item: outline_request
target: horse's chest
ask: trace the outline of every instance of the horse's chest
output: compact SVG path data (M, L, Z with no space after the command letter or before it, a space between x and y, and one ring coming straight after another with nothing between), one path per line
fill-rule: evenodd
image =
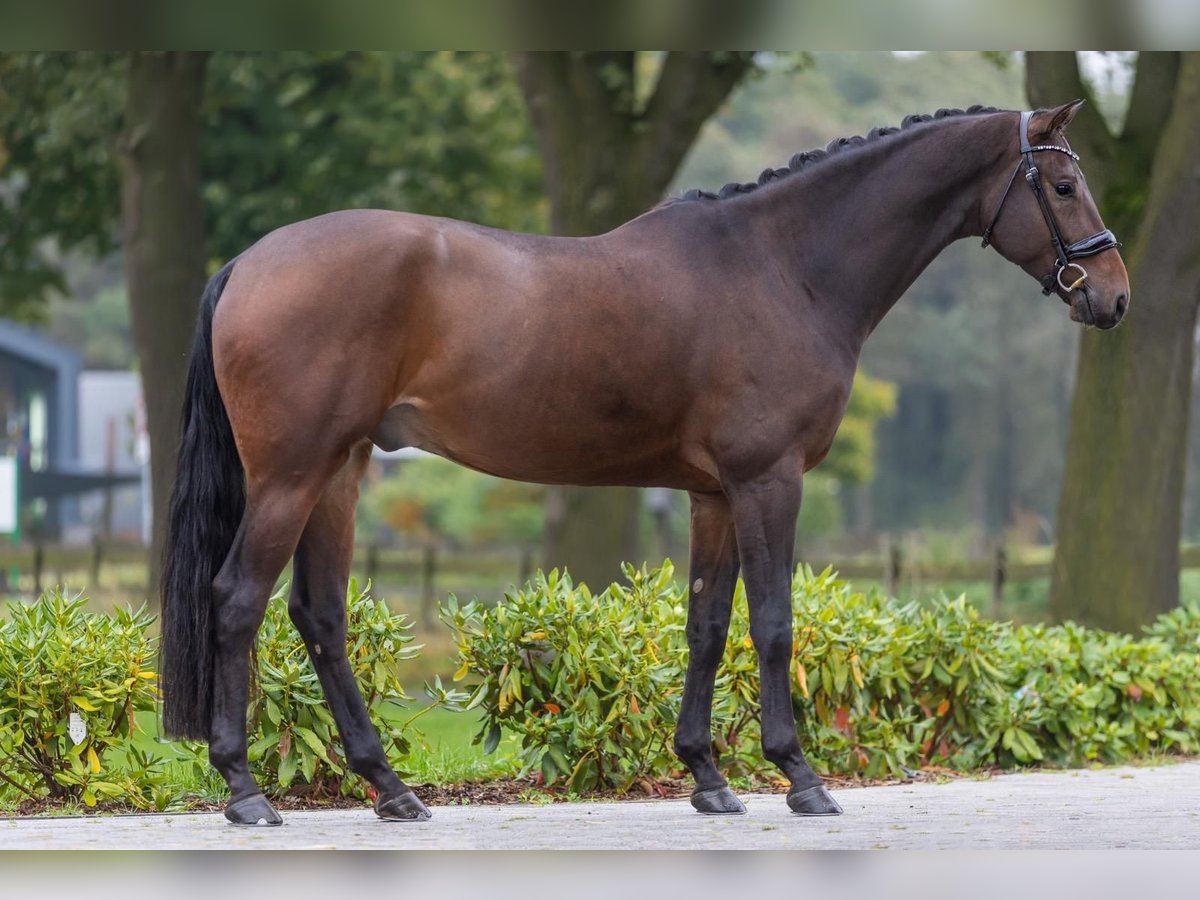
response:
M792 360L772 370L764 365L738 403L732 404L722 430L740 452L760 458L797 454L804 460L805 469L810 469L827 455L846 411L853 381L853 368L834 361L821 364Z

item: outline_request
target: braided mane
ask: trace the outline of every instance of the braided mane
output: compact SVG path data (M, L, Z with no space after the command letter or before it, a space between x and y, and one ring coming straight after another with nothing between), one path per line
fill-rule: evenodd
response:
M716 193L692 188L677 198L671 198L661 205L684 201L703 200L720 200L750 192L762 186L817 164L833 155L868 144L910 128L915 125L954 116L977 115L999 112L998 108L974 105L965 110L950 108L939 109L933 114L915 114L905 117L899 127L879 127L871 129L865 136L839 137L829 142L824 149L815 149L794 154L784 168L765 168L755 182L731 182L725 185Z

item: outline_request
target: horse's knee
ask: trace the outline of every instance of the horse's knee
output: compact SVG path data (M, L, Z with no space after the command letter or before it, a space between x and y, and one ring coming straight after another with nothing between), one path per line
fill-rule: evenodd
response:
M787 667L790 663L793 650L793 634L790 626L784 627L756 628L752 627L751 632L752 641L760 660L760 664L769 670L779 666Z
M689 647L694 650L708 649L717 647L724 648L728 630L728 622L708 617L703 617L687 622L686 631Z

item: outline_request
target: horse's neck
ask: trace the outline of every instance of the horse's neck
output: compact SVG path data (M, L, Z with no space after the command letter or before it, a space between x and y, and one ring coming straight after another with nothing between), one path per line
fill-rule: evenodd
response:
M915 279L944 248L959 238L979 233L981 195L1002 162L1004 123L992 116L934 123L815 164L811 171L782 182L761 197L778 259L791 260L793 281L814 303L814 308L859 346Z

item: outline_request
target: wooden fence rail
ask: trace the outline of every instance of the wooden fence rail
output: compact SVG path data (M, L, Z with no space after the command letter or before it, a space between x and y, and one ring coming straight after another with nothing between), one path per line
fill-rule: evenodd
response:
M1028 559L1009 551L1003 544L997 544L989 558L951 561L908 558L900 542L890 542L881 556L832 559L802 555L803 560L817 572L829 565L845 579L879 581L892 596L905 581L936 582L989 582L994 603L1000 601L1007 585L1050 577L1053 563L1050 557ZM447 573L519 583L527 581L536 566L530 549L444 551L431 546L422 548L395 548L370 544L357 548L354 572L363 581L404 581L418 584L422 616L431 619L438 597L437 584ZM69 577L72 586L102 587L108 566L145 566L147 549L138 543L94 541L91 545L71 546L50 543L0 544L0 592L13 592L29 578L35 593ZM1181 546L1181 569L1200 569L1200 544Z

